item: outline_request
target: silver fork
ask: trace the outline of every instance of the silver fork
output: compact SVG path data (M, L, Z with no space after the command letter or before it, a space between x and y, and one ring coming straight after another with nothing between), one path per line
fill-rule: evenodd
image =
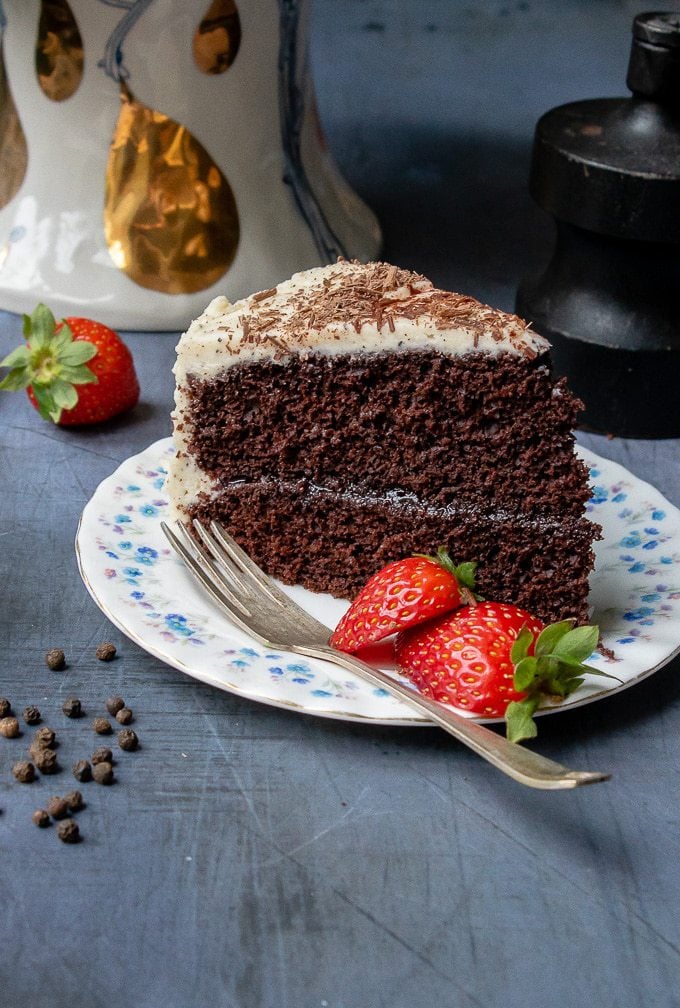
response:
M279 589L219 525L211 523L209 532L198 520L193 522L202 545L178 522L173 530L165 522L161 523L164 533L191 573L234 624L269 648L291 652L328 661L347 669L376 686L384 688L441 727L507 775L524 785L544 789L567 789L607 780L610 774L571 770L508 740L482 725L457 714L450 708L415 692L406 685L352 655L338 651L329 645L330 629L312 617Z

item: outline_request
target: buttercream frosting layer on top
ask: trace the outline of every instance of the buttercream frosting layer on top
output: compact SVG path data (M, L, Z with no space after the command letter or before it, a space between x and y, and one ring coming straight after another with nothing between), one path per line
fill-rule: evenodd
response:
M457 356L473 352L494 354L509 353L532 358L546 351L550 345L518 317L484 305L471 297L438 289L424 276L385 263L342 262L301 272L268 291L259 292L232 304L224 297L216 297L180 339L175 373L179 385L188 373L200 378L210 377L227 367L268 359L284 363L291 355L369 353L425 349Z

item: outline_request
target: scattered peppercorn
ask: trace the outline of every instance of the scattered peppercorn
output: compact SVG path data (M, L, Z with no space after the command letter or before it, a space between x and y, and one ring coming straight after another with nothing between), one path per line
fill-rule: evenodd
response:
M107 699L105 705L107 710L110 714L115 716L119 711L125 707L125 702L123 698L119 696L112 696Z
M79 811L85 807L85 804L81 792L77 790L73 791L64 796L64 800L71 812Z
M11 714L11 704L9 700L3 697L0 697L0 718L4 718L3 719Z
M104 735L112 733L112 726L108 719L102 717L98 717L93 720L92 725L93 730L98 734Z
M55 745L56 739L56 735L54 731L47 726L43 726L36 731L33 738L32 747L36 748L49 748Z
M81 701L77 698L73 697L69 697L62 703L62 710L65 715L70 718L78 718L82 716L82 708Z
M96 749L92 754L91 761L93 765L104 762L113 763L113 754L111 749L107 747L101 746Z
M38 708L34 705L30 705L25 708L22 715L26 724L30 725L34 725L39 723L41 719L41 714Z
M116 655L116 647L110 642L104 642L98 646L95 653L97 658L102 661L111 661Z
M55 819L63 819L68 815L69 809L66 799L60 796L53 796L46 805L46 811Z
M108 762L104 761L94 765L92 773L95 781L100 784L108 785L112 783L114 778L113 766Z
M118 743L121 749L125 751L135 751L138 747L138 737L135 732L135 731L129 728L125 728L118 733Z
M0 721L0 734L7 738L17 738L20 734L20 726L18 721L14 716L1 718Z
M32 815L32 820L35 825L41 828L45 828L49 826L51 821L49 814L43 809L36 809Z
M66 666L65 654L63 650L58 648L49 650L46 654L45 661L49 669L56 671L62 671Z
M29 783L35 781L35 767L31 762L25 761L19 761L13 765L12 772L15 778L21 783Z
M57 761L57 755L54 750L46 747L42 748L37 748L32 746L30 752L36 767L41 773L46 775L56 773L59 769Z
M92 780L92 768L90 764L87 760L79 760L73 765L72 770L73 776L80 782L86 782Z
M78 825L73 819L65 819L57 825L57 834L64 843L77 843L81 839Z
M133 713L131 709L126 707L122 707L115 715L116 719L119 723L123 725L127 725L132 722L133 718Z

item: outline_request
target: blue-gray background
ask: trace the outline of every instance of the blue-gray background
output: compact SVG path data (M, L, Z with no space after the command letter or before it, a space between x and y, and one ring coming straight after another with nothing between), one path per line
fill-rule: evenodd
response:
M121 692L135 709L143 749L122 765L115 788L88 787L83 844L69 849L29 824L36 801L71 787L67 773L28 789L10 778L13 744L0 738L0 1005L15 1008L397 1008L583 1008L594 1005L640 1008L680 1005L680 857L678 795L680 696L678 661L619 697L541 722L540 751L569 765L614 769L611 783L563 795L528 791L504 778L438 732L336 723L282 712L201 686L146 655L111 627L86 594L77 573L72 542L79 513L98 483L130 455L169 433L174 334L129 334L143 388L143 401L131 416L105 428L77 433L47 427L21 397L0 396L0 689L19 709L34 701L59 728L61 699L73 691L92 712L110 692ZM451 0L315 0L312 54L322 120L341 167L382 219L386 258L510 309L518 280L542 262L551 244L551 225L527 196L526 181L534 122L547 107L583 97L623 94L634 5L614 2L462 3ZM582 442L625 465L680 505L680 442L625 442L580 434ZM44 669L43 652L61 642L69 649L70 669L61 676ZM0 313L0 356L20 338L17 318ZM108 637L118 644L121 656L108 667L94 660L94 647ZM68 730L90 744L85 723Z

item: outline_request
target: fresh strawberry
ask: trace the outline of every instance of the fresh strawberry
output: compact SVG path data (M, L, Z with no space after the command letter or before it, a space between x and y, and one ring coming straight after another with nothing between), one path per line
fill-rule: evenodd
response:
M444 547L440 547L436 556L417 555L390 563L371 577L340 621L330 639L331 645L339 650L352 653L395 633L457 608L474 598L473 593L475 563L466 563L455 566Z
M400 633L395 644L398 668L427 696L486 718L505 717L508 739L519 741L537 735L533 715L543 699L562 699L583 683L582 674L606 675L583 664L596 647L600 635L596 626L574 627L571 619L546 627L529 613L512 605L490 602L463 607L425 625Z
M131 353L116 333L100 323L84 318L68 318L58 323L49 309L41 303L31 316L23 316L23 332L27 343L13 350L0 364L10 370L0 384L0 389L12 391L26 389L30 400L42 417L62 426L94 424L104 421L132 408L138 400L140 390Z

